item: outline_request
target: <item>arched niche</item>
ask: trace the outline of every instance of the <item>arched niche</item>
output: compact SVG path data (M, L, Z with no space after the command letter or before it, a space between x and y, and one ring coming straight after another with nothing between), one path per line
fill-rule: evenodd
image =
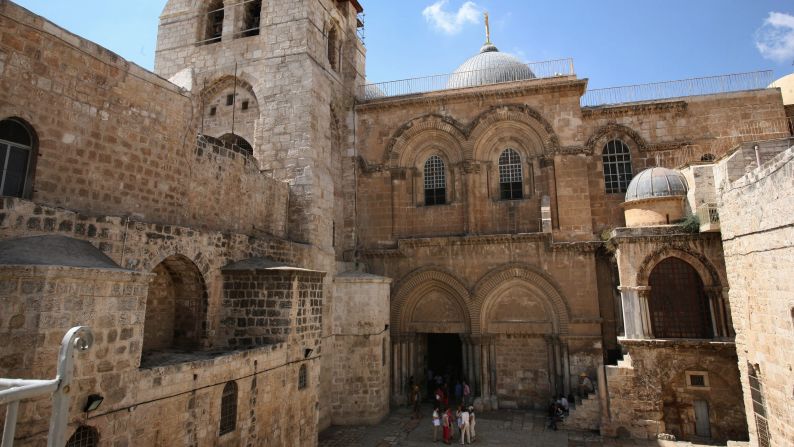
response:
M501 284L492 291L486 299L483 305L481 326L483 333L494 334L551 334L559 332L559 322L552 305L542 289L533 284L521 279L513 279Z

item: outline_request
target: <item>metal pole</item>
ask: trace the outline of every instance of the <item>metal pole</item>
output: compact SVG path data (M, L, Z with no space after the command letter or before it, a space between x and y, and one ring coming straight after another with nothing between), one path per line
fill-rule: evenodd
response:
M79 326L71 329L67 332L62 340L61 347L59 352L57 372L58 388L54 392L52 398L52 410L47 447L62 447L65 443L65 432L69 417L70 385L74 368L74 352L75 348L81 351L87 351L93 343L93 335L88 327Z
M2 447L12 447L15 435L15 428L17 420L19 401L15 401L8 404L2 440Z

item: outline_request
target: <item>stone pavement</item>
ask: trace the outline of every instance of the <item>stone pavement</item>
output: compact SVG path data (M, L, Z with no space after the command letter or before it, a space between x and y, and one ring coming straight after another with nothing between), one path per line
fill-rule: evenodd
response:
M542 412L511 410L502 410L494 412L477 413L476 437L474 444L479 446L534 447L692 447L698 445L687 442L653 441L605 439L594 433L562 430L553 431L546 428L546 418ZM412 419L410 410L406 408L395 409L382 423L374 426L332 427L319 434L319 447L389 447L393 446L410 447L434 445L432 439L432 426L430 420L431 407L425 406L420 420ZM458 440L451 445L459 445Z

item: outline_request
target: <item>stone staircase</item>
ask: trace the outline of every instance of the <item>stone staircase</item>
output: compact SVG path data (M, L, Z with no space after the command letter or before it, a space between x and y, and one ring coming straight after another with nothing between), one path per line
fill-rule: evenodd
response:
M592 393L574 406L570 407L569 416L564 419L562 426L566 428L581 430L596 431L600 429L601 415L601 403L597 393Z

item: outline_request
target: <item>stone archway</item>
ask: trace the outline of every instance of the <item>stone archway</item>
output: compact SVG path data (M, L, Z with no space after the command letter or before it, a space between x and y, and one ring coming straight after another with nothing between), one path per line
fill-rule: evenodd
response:
M553 395L570 392L571 382L569 369L567 339L569 316L568 307L558 288L543 273L528 265L510 264L490 272L476 285L473 303L474 332L478 334L482 388L482 396L490 401L492 406L497 399L499 406L528 406L543 407Z

